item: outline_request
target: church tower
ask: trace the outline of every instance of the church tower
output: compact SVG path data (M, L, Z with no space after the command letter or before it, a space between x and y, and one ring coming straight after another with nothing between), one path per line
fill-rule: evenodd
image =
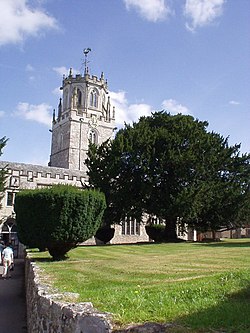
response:
M57 118L54 110L52 125L52 135L51 152L49 165L53 167L57 167L86 172L85 160L87 157L89 142L100 144L112 137L115 126L115 111L113 107L111 110L110 100L107 83L102 72L100 79L95 76L90 76L86 65L87 54L91 49L84 50L85 58L85 68L84 75L78 74L75 76L72 75L72 68L69 72L68 77L64 77L61 89L63 93L58 106L58 111Z

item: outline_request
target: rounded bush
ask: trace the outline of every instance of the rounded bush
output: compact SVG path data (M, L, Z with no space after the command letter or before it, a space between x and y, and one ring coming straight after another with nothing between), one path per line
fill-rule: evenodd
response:
M106 205L104 194L98 191L92 190L82 190L72 186L64 185L55 185L49 188L31 190L27 190L17 193L15 201L15 209L18 232L18 236L21 242L29 247L47 248L54 259L64 258L66 253L78 243L86 240L94 235L102 222L102 218Z
M149 238L155 241L156 242L163 242L165 239L165 225L159 224L153 224L149 225L146 225L145 228L147 235L148 233Z
M115 229L110 227L111 226L104 226L100 228L99 228L96 233L95 236L97 239L101 241L105 244L106 244L114 237Z

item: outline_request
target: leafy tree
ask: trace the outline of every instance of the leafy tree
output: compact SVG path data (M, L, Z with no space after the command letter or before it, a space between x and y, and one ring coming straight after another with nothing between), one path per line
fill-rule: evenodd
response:
M95 234L101 223L104 210L106 206L104 194L93 190L81 190L73 186L61 185L55 185L50 188L30 190L25 190L17 193L14 206L16 214L16 219L19 238L21 242L30 247L47 248L53 259L62 259L69 250L75 247L77 243L85 241Z
M176 240L176 226L177 218L181 217L182 222L201 229L217 229L222 226L229 225L234 220L249 185L250 170L249 163L250 155L239 155L240 145L228 146L228 140L216 133L207 131L208 122L196 120L191 116L177 115L173 116L162 111L153 114L149 117L143 117L131 126L126 124L124 129L120 130L113 141L108 141L98 147L91 145L86 163L89 169L90 183L104 192L106 196L108 207L105 216L107 222L118 223L127 215L141 218L143 213L153 214L166 221L165 239Z
M7 176L7 172L6 168L2 168L4 169L0 169L0 202L3 197L3 193L5 189L5 184ZM2 155L2 151L4 147L5 147L8 140L6 137L2 137L1 139L0 137L0 156Z
M250 185L244 196L244 200L242 200L240 205L239 210L238 210L231 228L232 229L234 225L243 227L246 226L250 226Z

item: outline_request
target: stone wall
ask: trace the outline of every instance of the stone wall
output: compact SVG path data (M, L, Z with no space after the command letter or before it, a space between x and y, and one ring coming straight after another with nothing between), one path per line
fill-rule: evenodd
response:
M77 294L65 293L64 294L58 293L50 287L39 274L39 268L28 258L26 258L25 269L27 313L27 319L28 333L108 333L112 332L112 327L110 319L110 314L100 312L93 307L92 303L88 302L82 303L70 303L65 301L66 297L69 299L76 300L78 296Z
M112 319L111 314L101 312L94 308L91 302L75 303L78 297L77 293L60 293L50 287L48 282L35 263L26 256L25 267L26 299L27 305L27 321L28 333L160 333L173 332L172 328L177 327L179 332L185 331L173 323L164 323L148 322L140 324L135 324L122 328L116 327L112 323ZM64 301L70 299L72 303Z
M111 239L110 243L113 244L127 244L129 243L134 244L142 242L149 242L149 237L146 232L145 227L146 222L141 222L140 226L139 227L139 232L137 235L136 233L132 234L122 234L122 226L120 225L114 225L115 231L114 237Z

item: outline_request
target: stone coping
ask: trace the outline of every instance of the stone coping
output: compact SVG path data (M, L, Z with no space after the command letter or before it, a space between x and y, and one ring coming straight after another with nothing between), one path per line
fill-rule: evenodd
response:
M27 321L28 333L164 333L177 331L180 332L182 328L184 333L188 329L173 323L158 323L150 322L132 325L122 328L117 328L112 322L112 313L101 312L94 308L91 302L76 303L76 299L80 296L76 293L71 293L67 292L63 293L59 292L51 286L39 267L28 257L25 258L25 277L26 291L27 313ZM74 302L66 302L69 298Z
M27 257L25 260L25 277L26 291L27 313L27 319L28 333L42 332L47 333L112 333L111 314L101 312L94 308L91 302L77 303L71 303L64 300L67 299L77 299L79 294L71 293L60 293L51 287L44 277L42 277L41 270L38 266Z

